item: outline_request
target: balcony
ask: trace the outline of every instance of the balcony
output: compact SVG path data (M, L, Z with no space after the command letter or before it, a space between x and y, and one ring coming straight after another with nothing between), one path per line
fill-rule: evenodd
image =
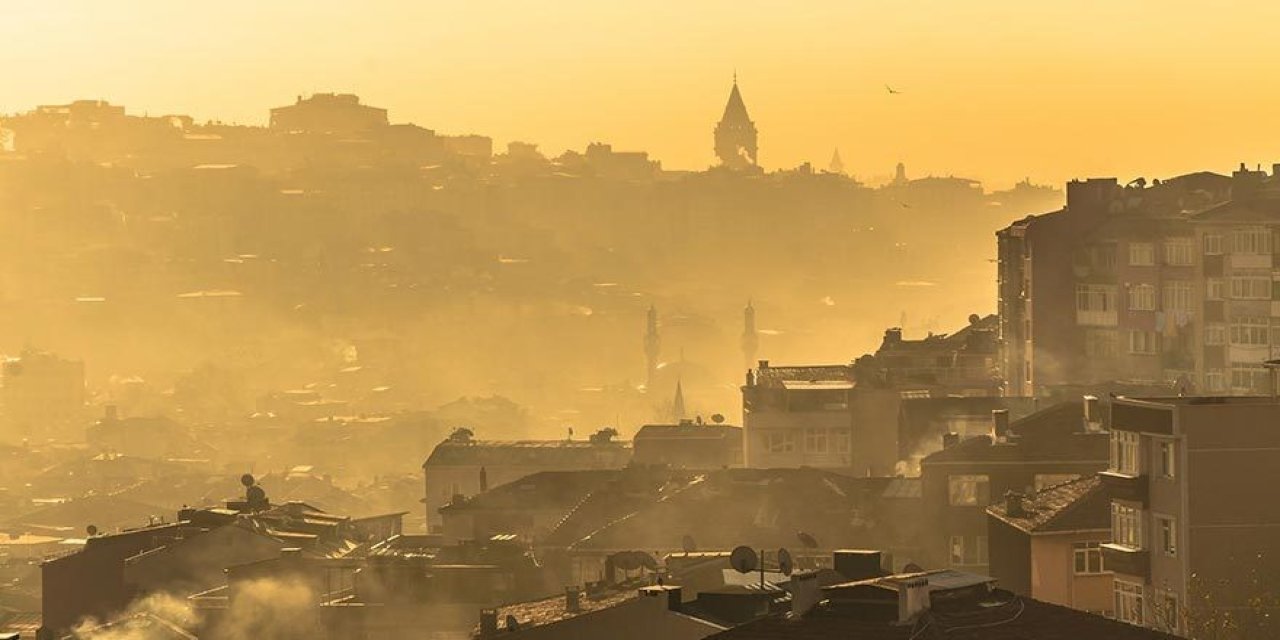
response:
M1146 507L1148 499L1149 479L1144 475L1135 476L1112 471L1105 471L1098 474L1107 492L1108 496L1114 500L1119 500L1139 503Z
M1136 549L1111 543L1106 543L1101 545L1104 567L1108 570L1120 574L1145 578L1149 576L1150 569L1149 552L1144 549Z

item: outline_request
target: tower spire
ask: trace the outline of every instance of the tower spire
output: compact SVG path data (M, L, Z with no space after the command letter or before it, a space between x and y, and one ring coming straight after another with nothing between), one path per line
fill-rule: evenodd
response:
M735 68L730 94L721 119L714 131L714 150L722 166L736 170L754 170L758 164L757 157L758 149L757 130L749 116L737 82L737 73Z
M743 312L743 318L744 326L741 341L741 346L746 367L750 369L755 362L758 349L759 339L758 332L756 326L755 310L750 299Z
M678 422L686 418L686 412L685 403L682 388L682 382L679 378L677 381L672 407L672 414L674 421Z

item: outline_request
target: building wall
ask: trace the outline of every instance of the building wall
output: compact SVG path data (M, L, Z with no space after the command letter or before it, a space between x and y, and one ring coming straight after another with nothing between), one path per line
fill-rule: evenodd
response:
M1083 532L1033 536L1031 540L1031 589L1029 595L1035 599L1090 612L1110 612L1113 608L1113 577L1108 573L1093 575L1075 575L1074 542L1106 542L1110 540L1110 531L1104 530L1093 532Z
M990 554L989 575L997 580L1001 588L1023 596L1032 596L1032 552L1033 541L1031 536L1001 520L988 516L988 529L990 536Z

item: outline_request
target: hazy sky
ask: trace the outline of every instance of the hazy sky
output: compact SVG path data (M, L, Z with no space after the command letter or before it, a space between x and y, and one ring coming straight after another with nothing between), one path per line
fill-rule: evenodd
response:
M350 91L391 112L392 121L417 123L446 133L483 133L497 141L530 140L552 155L599 139L622 149L646 149L667 168L702 168L713 162L711 128L721 113L735 67L751 115L760 130L761 163L770 168L791 167L808 160L824 167L837 145L850 171L868 178L887 174L902 159L913 175L954 173L982 178L998 188L1025 176L1049 183L1086 175L1158 176L1205 168L1228 170L1240 162L1280 163L1280 2L1101 1L741 0L486 2L283 0L0 0L0 113L79 98L105 98L138 113L176 113L247 123L265 123L268 109L314 91ZM904 92L889 96L885 83Z

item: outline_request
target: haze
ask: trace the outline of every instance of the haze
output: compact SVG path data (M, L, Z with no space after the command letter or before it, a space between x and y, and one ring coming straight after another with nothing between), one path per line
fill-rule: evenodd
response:
M138 112L177 113L244 123L264 123L263 105L278 103L282 95L351 90L370 103L391 106L400 118L450 132L482 132L498 141L530 140L552 154L604 138L623 148L644 148L668 168L702 169L714 160L703 135L723 97L725 82L737 69L755 120L766 128L762 166L780 168L827 160L835 146L842 150L850 172L864 179L888 178L896 161L907 161L919 174L966 174L998 188L1025 177L1052 184L1083 175L1170 175L1198 168L1270 161L1265 150L1277 137L1258 133L1258 124L1271 120L1280 92L1266 68L1280 53L1272 27L1280 17L1280 7L1268 2L1220 2L1211 10L1195 2L846 2L555 2L229 1L217 5L153 0L48 2L8 0L0 23L1 113L84 97L104 98ZM886 83L904 93L887 95Z

